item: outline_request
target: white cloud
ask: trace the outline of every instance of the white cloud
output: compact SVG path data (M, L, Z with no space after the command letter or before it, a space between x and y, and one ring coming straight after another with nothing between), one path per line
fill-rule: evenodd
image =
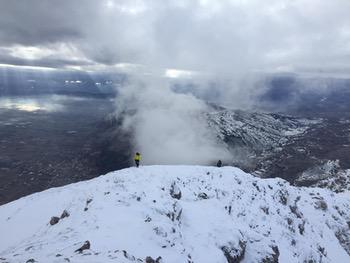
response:
M141 77L143 78L131 79L128 84L120 90L116 103L117 109L117 116L123 116L124 120L123 125L124 129L134 136L135 141L134 150L142 153L143 157L143 163L148 164L204 164L215 163L218 158L224 160L230 160L230 154L218 140L208 127L203 115L207 108L204 102L189 94L185 95L172 92L167 79L157 79L153 77Z
M174 69L166 69L165 72L165 77L172 78L190 78L196 75L198 75L198 73L191 71L182 70Z

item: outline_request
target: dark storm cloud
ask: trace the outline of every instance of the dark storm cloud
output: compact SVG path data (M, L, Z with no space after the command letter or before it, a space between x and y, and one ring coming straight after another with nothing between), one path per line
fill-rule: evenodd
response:
M49 43L68 41L81 37L80 26L79 19L84 16L83 11L80 7L81 3L77 1L59 1L37 0L22 1L2 0L0 2L0 45L7 45L19 44L24 45L32 45L32 46Z
M55 46L64 43L75 47L79 54L77 61L93 61L97 63L109 65L116 63L135 63L157 68L173 68L230 74L234 72L241 73L254 70L292 70L299 67L322 68L347 66L350 52L350 1L346 0L325 1L321 0L252 0L248 1L236 0L161 1L151 0L147 1L139 0L63 0L59 1L39 0L16 1L10 0L0 0L0 47L10 47L15 45L41 47L49 46L55 51ZM59 57L69 60L71 53L66 53L61 50Z

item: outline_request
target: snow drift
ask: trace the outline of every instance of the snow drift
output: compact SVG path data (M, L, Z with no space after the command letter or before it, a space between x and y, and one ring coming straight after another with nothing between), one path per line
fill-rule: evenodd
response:
M350 262L350 197L349 192L337 194L325 189L292 187L286 181L279 179L259 179L232 167L174 166L149 166L138 168L131 168L115 172L87 181L49 190L31 195L0 207L0 262L175 262L230 262Z

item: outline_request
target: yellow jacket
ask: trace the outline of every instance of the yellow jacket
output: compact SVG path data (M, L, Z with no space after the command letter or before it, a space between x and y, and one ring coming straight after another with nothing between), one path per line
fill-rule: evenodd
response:
M134 160L136 161L140 161L141 159L141 155L139 154L140 155L135 155Z

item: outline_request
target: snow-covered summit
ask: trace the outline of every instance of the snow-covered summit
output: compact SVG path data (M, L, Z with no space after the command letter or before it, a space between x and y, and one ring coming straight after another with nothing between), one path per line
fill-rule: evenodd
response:
M139 168L131 168L115 172L87 181L52 189L25 197L0 207L0 262L163 262L167 263L196 262L204 263L225 262L350 262L350 192L336 194L328 190L316 188L297 188L280 179L260 179L233 167L173 166L148 166ZM85 241L89 241L88 249L77 250L83 245Z

